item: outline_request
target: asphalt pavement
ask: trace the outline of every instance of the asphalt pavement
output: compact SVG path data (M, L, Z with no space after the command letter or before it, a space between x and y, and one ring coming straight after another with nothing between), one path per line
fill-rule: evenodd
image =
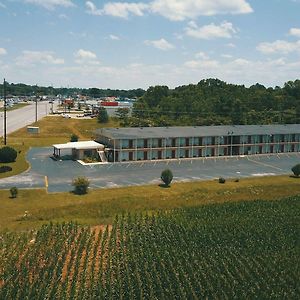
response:
M290 174L292 166L300 162L300 154L296 153L254 156L186 159L158 161L146 161L132 162L112 163L92 165L82 165L75 161L56 161L51 158L53 150L51 146L43 148L34 148L29 151L27 155L27 159L31 165L30 170L16 176L0 179L0 189L7 189L13 186L20 188L45 188L48 183L48 192L54 192L71 191L73 188L71 184L73 179L79 176L84 176L90 179L90 188L106 188L128 186L154 184L161 184L160 175L163 169L170 168L174 176L173 182L180 182L206 180L212 180L220 177L229 178L239 178L248 177L286 174Z
M31 124L35 122L36 112L36 107L35 103L30 102L29 105L23 107L18 109L7 111L7 134L11 133L23 127ZM37 107L37 116L39 120L49 114L50 114L50 109L52 108L52 104L48 103L48 101L39 101ZM4 135L4 112L0 111L0 137ZM53 103L53 109L55 110L57 106L57 103Z

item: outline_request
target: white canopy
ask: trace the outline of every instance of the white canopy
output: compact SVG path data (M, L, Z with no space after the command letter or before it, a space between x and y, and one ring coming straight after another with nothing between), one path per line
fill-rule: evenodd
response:
M63 144L54 144L53 147L57 149L74 149L78 150L83 149L99 149L103 150L104 149L104 145L96 142L94 141L81 141L79 142L70 142Z

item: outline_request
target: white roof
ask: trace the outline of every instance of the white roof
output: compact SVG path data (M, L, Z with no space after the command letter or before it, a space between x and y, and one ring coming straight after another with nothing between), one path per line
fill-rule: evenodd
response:
M70 142L63 144L54 144L53 147L59 149L78 149L76 150L83 149L99 149L99 148L103 149L104 147L104 145L96 142L94 141L82 141L78 142Z

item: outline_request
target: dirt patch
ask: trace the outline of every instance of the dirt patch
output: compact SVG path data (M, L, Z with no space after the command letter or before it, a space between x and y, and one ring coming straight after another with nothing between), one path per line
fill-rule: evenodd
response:
M91 227L91 231L94 231L96 235L95 236L99 234L100 232L104 232L105 231L107 226L108 226L108 232L110 233L112 230L112 225L110 224L106 225L102 224L104 225L96 225Z

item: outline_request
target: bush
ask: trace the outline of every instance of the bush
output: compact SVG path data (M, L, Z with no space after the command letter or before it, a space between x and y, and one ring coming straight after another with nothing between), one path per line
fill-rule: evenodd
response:
M219 179L219 183L224 184L226 182L225 178L221 177Z
M7 163L13 162L15 161L17 156L17 152L14 148L7 146L0 148L0 162Z
M295 176L299 177L300 173L300 164L295 165L292 169L291 169Z
M83 177L80 177L73 179L72 185L75 187L73 192L78 195L81 195L86 194L89 186L89 180L87 178Z
M11 199L12 198L16 198L18 193L18 191L17 187L14 187L10 188Z
M77 142L79 138L76 134L72 134L70 138L70 142Z
M0 169L0 173L4 173L7 172L12 171L12 168L9 166L1 166Z
M173 178L173 174L171 170L170 169L166 169L162 171L161 175L161 179L164 183L167 188L170 184Z

